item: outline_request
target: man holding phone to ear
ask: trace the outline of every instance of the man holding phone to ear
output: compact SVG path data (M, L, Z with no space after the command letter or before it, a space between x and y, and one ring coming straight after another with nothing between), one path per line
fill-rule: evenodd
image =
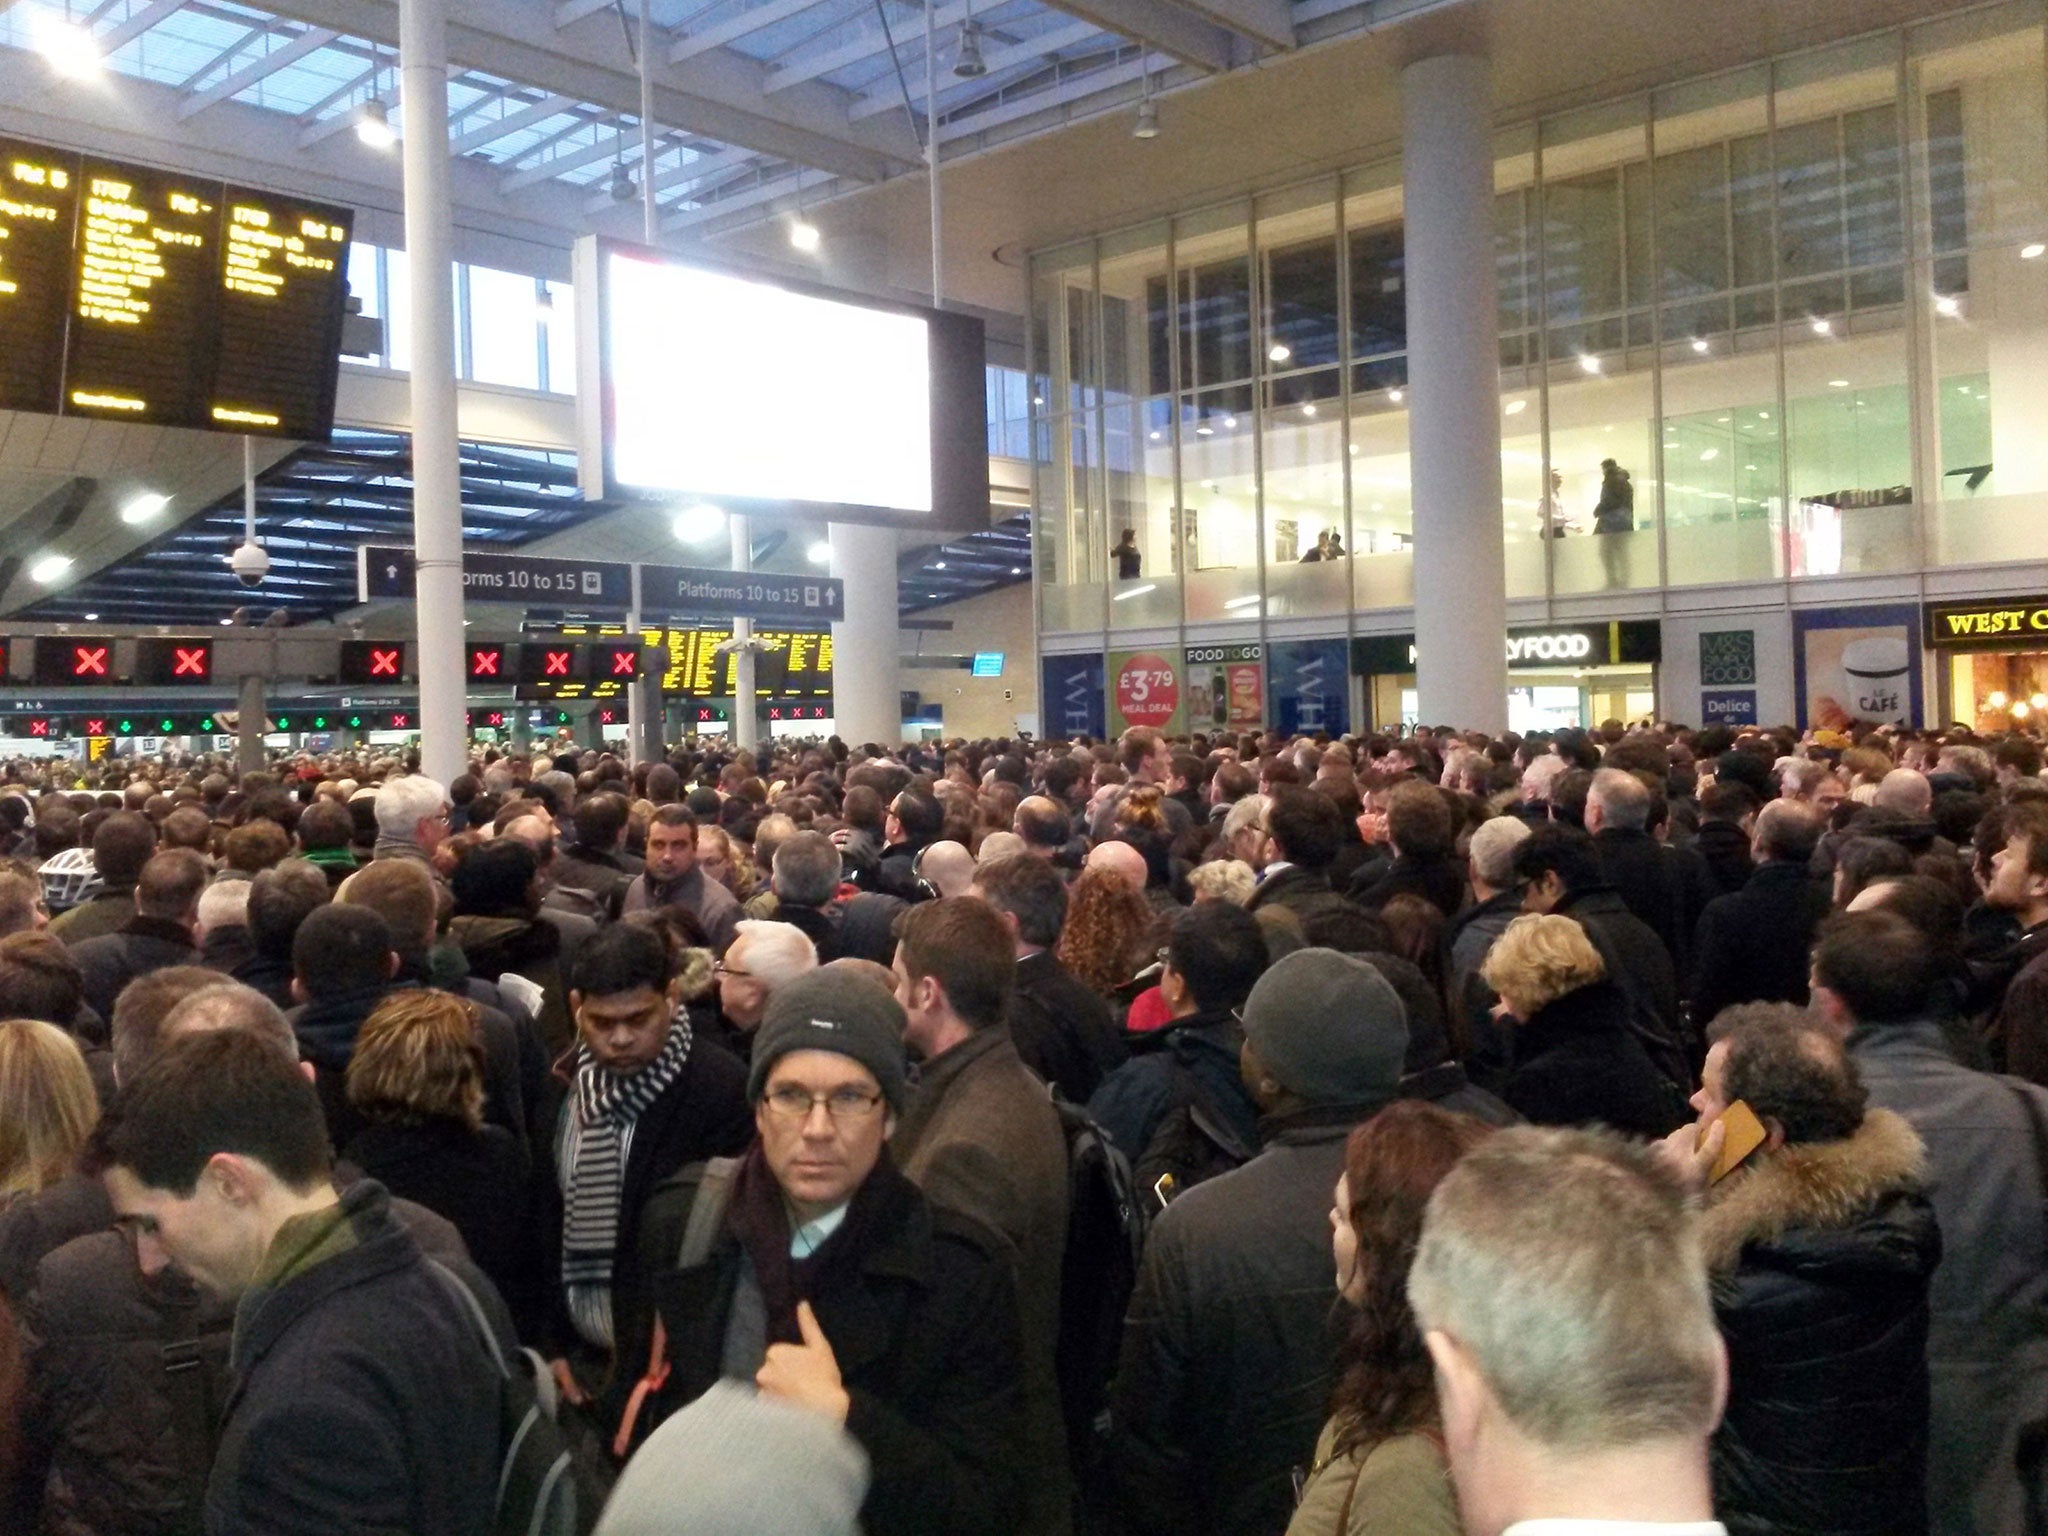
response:
M1789 1004L1760 1003L1727 1008L1713 1023L1700 1089L1691 1100L1701 1119L1666 1142L1706 1187L1701 1231L1719 1325L1729 1355L1730 1400L1710 1445L1715 1509L1732 1528L1925 1532L1929 1394L1926 1348L1929 1282L1942 1251L1933 1211L1923 1191L1926 1152L1902 1116L1870 1105L1859 1074L1841 1044ZM1718 1122L1716 1156L1709 1172L1704 1143Z

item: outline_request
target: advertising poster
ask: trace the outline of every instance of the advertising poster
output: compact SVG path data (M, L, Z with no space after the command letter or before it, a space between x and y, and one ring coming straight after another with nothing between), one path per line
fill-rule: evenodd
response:
M1338 639L1277 642L1269 648L1270 689L1275 713L1275 728L1284 735L1313 734L1321 730L1337 736L1350 729L1348 680L1345 641Z
M1262 647L1256 643L1191 647L1186 651L1187 707L1187 730L1194 731L1224 729L1236 732L1257 731L1264 728L1265 684Z
M1108 733L1113 737L1132 727L1148 727L1172 736L1185 730L1183 710L1185 691L1182 669L1175 650L1112 651L1107 657Z
M1042 710L1045 734L1050 738L1067 739L1083 736L1100 739L1104 736L1103 660L1099 654L1045 655L1042 665Z
M1794 612L1793 617L1795 693L1799 729L1843 729L1853 721L1919 724L1923 716L1919 611L1910 604Z

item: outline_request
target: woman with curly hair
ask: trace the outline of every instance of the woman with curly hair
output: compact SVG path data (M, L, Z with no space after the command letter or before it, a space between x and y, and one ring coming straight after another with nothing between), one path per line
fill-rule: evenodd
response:
M1070 890L1067 917L1054 955L1076 977L1111 1003L1121 1017L1120 991L1138 968L1152 923L1152 911L1141 893L1121 875L1104 867L1084 869Z
M1405 1288L1431 1193L1462 1156L1489 1134L1491 1127L1418 1100L1395 1101L1351 1134L1330 1217L1338 1291L1355 1312L1341 1353L1341 1376L1302 1497L1285 1536L1458 1536L1461 1527L1442 1446L1432 1364L1408 1302Z

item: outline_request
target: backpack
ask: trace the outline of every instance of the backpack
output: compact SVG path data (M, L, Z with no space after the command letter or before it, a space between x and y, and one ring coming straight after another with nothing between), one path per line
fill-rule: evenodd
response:
M1052 1096L1068 1150L1069 1218L1062 1263L1060 1316L1056 1360L1061 1401L1076 1478L1086 1486L1089 1470L1101 1464L1098 1448L1105 1439L1107 1387L1116 1367L1126 1311L1137 1280L1147 1217L1128 1160L1093 1118L1054 1092Z
M549 1366L531 1349L517 1349L509 1358L474 1291L454 1268L429 1257L428 1264L446 1289L457 1299L501 1378L499 1435L501 1462L493 1530L496 1536L582 1536L595 1521L597 1500L585 1497L567 1439L557 1424L557 1389Z
M738 1158L719 1157L685 1167L665 1183L697 1182L678 1249L675 1267L679 1272L702 1265L709 1257L720 1231L742 1161ZM651 1321L648 1365L632 1389L610 1448L615 1459L622 1462L630 1456L648 1399L665 1385L670 1373L665 1322L657 1308Z
M1190 1064L1175 1049L1171 1058L1173 1081L1171 1107L1158 1123L1132 1168L1135 1186L1148 1215L1155 1215L1189 1187L1242 1166L1254 1156L1257 1149L1245 1145Z

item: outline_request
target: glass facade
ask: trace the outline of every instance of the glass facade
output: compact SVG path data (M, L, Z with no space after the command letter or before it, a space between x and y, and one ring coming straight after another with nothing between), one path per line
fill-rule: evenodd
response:
M1502 477L1508 596L1523 599L1867 574L2048 558L2048 437L2036 420L2048 382L2048 80L2039 5L1995 5L1503 130L1495 138ZM1412 530L1429 497L1409 476L1401 185L1396 161L1036 253L1031 264L1028 399L1039 446L1034 515L1040 629L1051 636L1199 627L1218 634L1306 619L1337 633L1358 613L1412 605Z
M575 298L571 284L459 262L452 275L455 314L457 375L465 381L569 395L575 394ZM360 361L401 372L409 369L411 324L406 253L357 241L350 246L348 277L350 295L360 301L363 314L384 321L384 353Z

